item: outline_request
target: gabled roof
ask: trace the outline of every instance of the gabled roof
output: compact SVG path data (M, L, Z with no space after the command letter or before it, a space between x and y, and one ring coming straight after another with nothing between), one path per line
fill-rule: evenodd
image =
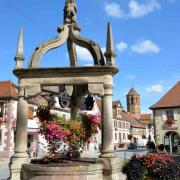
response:
M0 81L0 99L9 99L13 98L11 99L16 99L18 95L18 91L17 87L13 82L9 81Z
M120 100L116 100L118 101L114 101L112 102L113 106L114 107L118 107L123 108L121 103Z
M178 82L177 82L175 86L170 89L159 101L150 107L150 109L156 109L167 108L176 107L180 107L180 81Z
M128 95L138 95L137 91L133 88L132 87L128 93Z
M144 125L140 122L139 121L134 114L130 113L131 112L122 111L122 116L121 120L125 121L130 122L130 126L134 127L135 128L141 128L145 129L146 128L145 125Z
M116 100L118 101L113 101L112 104L113 107L111 108L120 107L122 110L123 108L123 107L120 101L121 100ZM99 98L95 98L97 105L100 111L101 109L102 111L102 100Z

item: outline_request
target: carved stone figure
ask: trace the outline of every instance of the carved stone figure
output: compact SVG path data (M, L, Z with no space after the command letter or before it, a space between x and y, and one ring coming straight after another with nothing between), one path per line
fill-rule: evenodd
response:
M76 5L75 0L67 0L64 8L64 23L67 24L72 23L76 23L76 17L77 9Z

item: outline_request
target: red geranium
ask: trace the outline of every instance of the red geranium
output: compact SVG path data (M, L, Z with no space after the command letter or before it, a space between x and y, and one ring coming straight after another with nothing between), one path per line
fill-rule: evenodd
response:
M100 115L81 115L79 118L71 120L66 120L56 115L50 113L50 109L46 107L38 107L37 116L39 118L40 122L40 134L42 134L46 140L48 144L48 148L50 155L54 154L59 151L58 150L62 143L66 143L68 146L68 150L72 152L73 148L77 148L77 146L81 146L83 148L86 143L90 141L93 136L98 132L98 129L100 125Z

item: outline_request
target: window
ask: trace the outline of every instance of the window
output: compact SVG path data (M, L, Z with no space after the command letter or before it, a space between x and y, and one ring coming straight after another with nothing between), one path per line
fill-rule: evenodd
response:
M2 129L0 129L0 146L2 143Z
M126 129L129 129L129 123L126 123Z
M115 140L117 140L117 133L115 133Z
M118 107L117 109L117 117L120 117L121 115L121 111Z
M123 122L123 128L125 128L125 122Z
M115 119L114 123L114 127L117 128L117 121Z
M173 110L166 110L166 118L169 119L173 119L174 121L174 114Z
M126 137L126 134L124 132L123 134L123 138L125 141Z
M121 133L119 133L119 140L121 143Z
M4 102L0 102L0 117L3 117L4 111Z
M119 121L119 128L122 128L121 123L121 121Z
M131 104L134 104L134 99L135 98L131 97Z

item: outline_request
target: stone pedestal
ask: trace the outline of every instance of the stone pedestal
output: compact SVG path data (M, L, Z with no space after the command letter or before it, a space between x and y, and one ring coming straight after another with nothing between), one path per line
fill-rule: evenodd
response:
M11 157L9 166L10 170L10 178L9 176L8 180L20 180L20 176L22 165L23 164L29 164L30 160L29 162L29 158L25 153L24 156L20 157L13 156Z
M103 165L103 180L126 180L126 176L121 173L122 165L122 161L117 158L101 158L97 161L102 165Z

